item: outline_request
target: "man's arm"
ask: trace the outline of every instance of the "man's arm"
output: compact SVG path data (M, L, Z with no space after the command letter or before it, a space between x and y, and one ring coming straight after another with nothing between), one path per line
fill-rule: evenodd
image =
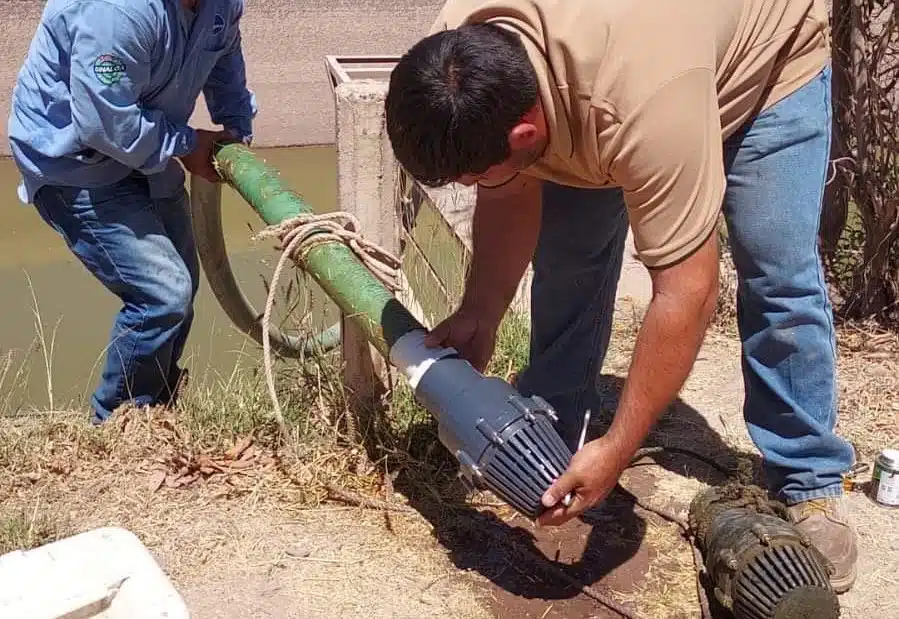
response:
M520 173L516 178L502 186L494 188L478 186L476 207L472 223L472 260L462 306L489 320L499 322L513 300L518 284L534 253L540 229L542 213L542 181Z
M653 295L638 336L629 374L612 424L606 435L587 444L573 459L569 468L546 493L542 500L548 511L539 521L544 524L560 524L605 498L666 407L673 401L691 370L715 306L718 292L718 248L716 228L725 188L721 131L718 116L714 70L701 67L684 71L664 84L634 115L622 124L620 154L612 168L613 176L622 183L637 248L653 279ZM572 490L577 495L569 508L558 504Z
M247 88L246 67L242 49L242 43L239 23L243 9L242 1L234 18L234 22L230 27L231 37L227 44L227 51L221 56L211 72L203 89L204 97L213 123L223 126L234 138L248 144L253 136L252 122L257 113L256 95Z
M85 2L71 25L72 40L70 70L71 108L73 124L80 140L84 145L147 175L163 171L172 158L188 154L196 147L197 133L185 124L171 123L160 110L145 109L141 105L141 97L149 81L153 48L155 40L149 21L107 2Z
M718 295L718 272L719 261L717 233L713 232L697 251L675 266L650 270L653 287L653 295L638 335L628 375L613 423L606 437L614 451L622 455L622 469L639 448L660 415L676 396L690 373L715 308Z
M627 378L612 425L605 435L588 443L575 456L569 468L545 494L543 503L547 510L539 519L541 525L558 525L581 513L607 496L665 409L676 396L692 369L717 301L719 259L717 233L713 232L696 251L677 265L650 271L653 284L653 296L639 331ZM577 493L569 508L560 504L562 498L572 491Z
M486 367L493 353L497 330L504 314L514 297L519 281L534 252L540 228L542 210L540 181L520 174L503 186L490 188L479 186L473 224L473 254L462 302L457 310L428 334L424 344L431 346L452 346L481 372Z

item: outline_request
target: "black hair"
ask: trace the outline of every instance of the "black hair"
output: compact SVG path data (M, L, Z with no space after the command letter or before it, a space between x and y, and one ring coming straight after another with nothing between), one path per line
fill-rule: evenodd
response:
M492 24L471 24L433 34L411 47L392 71L385 107L387 130L397 160L416 180L430 186L440 186L456 180L464 174L478 174L506 160L509 155L508 133L537 102L538 90L536 73L525 49L517 35Z

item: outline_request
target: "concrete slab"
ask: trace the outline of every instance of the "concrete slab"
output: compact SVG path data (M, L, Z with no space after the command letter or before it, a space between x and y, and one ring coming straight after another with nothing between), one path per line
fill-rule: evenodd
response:
M117 527L105 527L86 532L27 551L16 551L0 556L0 616L15 619L186 619L190 616L180 596L148 550L133 533Z
M364 237L394 255L399 256L401 230L396 192L397 168L387 135L385 117L383 110L388 85L384 80L363 79L340 83L333 89L336 114L338 209L357 216ZM344 363L344 381L355 401L364 408L374 407L389 387L388 378L390 371L385 359L370 345L365 333L353 321L343 320L342 347Z
M379 80L360 80L341 84L335 88L338 197L338 208L352 213L358 217L365 236L391 252L398 252L400 247L399 207L396 198L397 166L386 131L386 121L383 109L387 91L387 83Z

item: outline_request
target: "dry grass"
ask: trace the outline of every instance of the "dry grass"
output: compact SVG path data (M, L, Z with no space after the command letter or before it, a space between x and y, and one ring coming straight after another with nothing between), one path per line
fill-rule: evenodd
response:
M99 429L88 425L85 412L61 412L7 416L0 426L0 524L0 548L29 548L72 530L63 517L67 510L86 514L105 492L102 502L121 519L131 522L147 509L147 501L129 496L128 487L140 495L165 497L166 506L183 496L196 507L222 497L231 498L253 496L255 501L286 509L318 506L334 497L333 487L396 502L391 485L402 471L408 483L420 483L432 489L452 479L456 465L437 439L436 425L430 415L416 403L406 384L400 382L384 403L384 414L361 425L357 436L346 432L347 401L340 383L336 356L330 355L279 368L278 385L291 436L286 443L280 442L262 377L254 372L238 371L214 383L190 388L175 410L124 408ZM512 318L505 323L491 370L506 376L520 368L527 350L521 339L522 321ZM178 493L183 488L197 489L198 493Z
M3 424L0 442L0 552L34 547L58 538L100 526L122 526L134 532L154 554L199 616L220 616L216 606L226 599L238 608L264 609L273 614L285 607L303 617L359 616L365 608L372 617L458 616L481 617L477 602L449 570L426 526L412 514L391 515L392 533L385 530L383 514L326 501L325 482L337 480L377 493L378 475L355 473L350 449L324 443L306 452L306 461L277 452L264 431L229 441L222 431L191 434L186 412L130 409L119 412L112 422L100 428L87 427L81 413L63 413ZM310 483L295 483L306 473ZM234 419L223 426L240 427ZM414 599L414 590L421 589L420 600ZM303 469L314 464L314 475ZM273 595L274 586L285 591Z
M237 371L214 382L190 387L175 410L123 408L103 427L91 427L83 411L7 415L0 424L0 553L31 548L98 526L122 526L134 532L151 550L199 616L220 616L209 600L227 598L238 608L285 608L302 616L443 617L484 617L484 612L465 575L452 568L427 522L413 510L390 513L362 509L335 498L334 488L404 507L406 498L392 490L398 474L404 475L404 491L440 494L456 472L451 458L438 441L433 419L416 404L404 382L386 399L382 421L362 423L359 437L346 432L346 399L340 385L336 354L279 366L279 394L292 435L287 443L280 442L262 377L251 371ZM505 324L494 367L503 372L517 370L521 351L514 321ZM271 598L272 578L289 592Z
M670 619L699 616L699 604L696 594L696 574L693 561L693 554L689 542L683 538L677 525L661 522L649 517L643 543L653 549L653 559L643 579L636 588L634 601L642 616L663 619Z
M385 579L396 565L379 557L398 544L419 548L435 543L426 525L413 514L367 513L374 535L389 535L390 544L376 546L359 538L357 554L308 538L299 552L285 540L285 523L317 517L328 521L348 508L334 496L333 487L402 506L410 494L450 503L460 499L446 494L457 468L438 440L434 423L401 381L384 402L384 415L361 421L352 432L347 423L347 405L334 355L278 366L279 397L292 433L288 445L280 442L261 374L242 370L190 388L175 411L126 409L101 429L87 426L84 413L52 413L7 417L0 426L0 552L39 545L62 536L101 525L120 524L136 532L165 562L165 569L182 583L197 580L215 564L270 571L285 563L348 566L359 560L383 566ZM867 329L840 330L841 428L864 454L896 440L896 404L899 393L895 335L881 334L872 341L861 336ZM634 596L645 616L691 616L696 603L691 551L674 526L650 523L644 543L653 548L653 564ZM624 377L643 312L637 304L623 304L617 309L612 344L603 370ZM488 372L508 379L524 366L527 356L527 323L513 317L503 325L496 356ZM652 493L652 502L680 512L701 483L689 478L667 473ZM661 423L654 437L664 443L681 444L692 434L682 418L677 424ZM433 586L422 593L422 599L432 599L453 576L432 564ZM402 476L403 495L394 492L394 483ZM310 550L314 559L297 555Z
M840 417L838 431L854 444L860 459L869 461L882 449L888 447L899 447L899 333L884 331L872 325L847 324L842 326L838 331L839 359L839 403Z
M0 555L20 549L40 546L55 541L61 537L66 528L61 521L49 516L42 509L40 502L36 501L32 510L21 508L17 511L11 510L0 518Z
M737 309L736 296L738 279L732 256L728 247L723 227L719 227L720 256L719 265L719 294L712 322L713 327L721 333L737 337Z

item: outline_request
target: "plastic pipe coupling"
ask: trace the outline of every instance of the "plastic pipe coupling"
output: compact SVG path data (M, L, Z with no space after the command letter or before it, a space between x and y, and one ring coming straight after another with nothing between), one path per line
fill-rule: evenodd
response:
M451 348L427 348L423 343L425 331L414 330L401 337L390 350L390 362L403 372L414 391L417 400L437 418L439 440L460 462L460 476L472 487L482 490L488 489L519 512L534 519L544 510L540 498L553 482L564 472L573 455L552 424L559 419L552 407L539 396L525 397L505 381L483 375Z

